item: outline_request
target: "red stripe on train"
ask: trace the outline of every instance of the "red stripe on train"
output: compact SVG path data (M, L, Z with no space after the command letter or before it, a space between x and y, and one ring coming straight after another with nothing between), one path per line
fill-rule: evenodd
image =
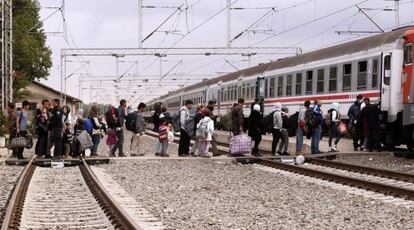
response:
M279 102L283 103L284 102L290 102L305 101L310 100L308 101L321 100L333 100L348 99L352 99L351 94L346 94L344 95L339 95L315 96L300 98L283 98L279 99L265 100L264 102L265 104L270 103L274 103ZM365 97L379 97L381 93L377 92L371 92L373 93L368 93L362 94L364 98Z

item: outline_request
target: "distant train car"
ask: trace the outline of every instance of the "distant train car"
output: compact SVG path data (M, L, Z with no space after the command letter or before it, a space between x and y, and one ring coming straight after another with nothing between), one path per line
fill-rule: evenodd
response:
M291 113L298 111L305 100L313 101L317 99L322 101L322 110L326 113L332 102L340 102L340 113L346 118L348 109L358 94L369 97L373 103L378 103L382 112L382 123L381 127L383 144L390 146L406 144L409 149L414 149L414 87L413 58L414 26L407 26L393 31L356 40L296 56L286 58L239 71L195 84L168 94L151 102L149 108L153 102L161 102L173 113L179 110L186 100L190 99L197 103L205 103L211 99L216 100L217 104L216 114L220 116L228 111L239 98L244 98L246 102L244 112L247 117L250 112L250 105L258 97L264 97L264 114L270 113L273 109L275 103L279 102L288 107ZM148 109L148 115L153 111Z

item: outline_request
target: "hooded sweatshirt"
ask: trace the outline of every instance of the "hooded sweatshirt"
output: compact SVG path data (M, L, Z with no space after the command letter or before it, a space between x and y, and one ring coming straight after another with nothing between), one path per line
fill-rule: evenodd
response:
M274 129L278 129L279 130L283 128L283 122L281 110L282 106L281 103L277 102L275 105L275 111L273 115L273 121Z
M332 119L332 123L334 124L335 122L335 124L339 122L340 121L339 110L339 103L335 102L333 103L332 103L331 107L332 111L331 113Z

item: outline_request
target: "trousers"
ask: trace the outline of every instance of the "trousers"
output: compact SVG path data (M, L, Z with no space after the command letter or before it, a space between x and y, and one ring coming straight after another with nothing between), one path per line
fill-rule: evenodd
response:
M281 136L281 132L280 129L273 129L272 132L273 139L272 142L272 154L275 154L276 153L276 149Z
M178 155L188 155L190 148L189 150L191 140L187 133L184 129L181 129L180 132L180 138L179 142Z

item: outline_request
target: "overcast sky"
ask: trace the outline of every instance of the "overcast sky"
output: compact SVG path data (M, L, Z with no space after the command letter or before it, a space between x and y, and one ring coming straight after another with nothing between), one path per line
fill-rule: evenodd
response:
M365 35L339 35L334 31L378 31L379 29L353 5L358 4L384 30L391 30L395 25L395 11L385 11L381 9L394 9L394 2L383 0L272 0L233 0L231 15L231 33L233 38L266 14L265 18L231 44L235 47L249 46L276 47L299 47L306 52ZM39 0L41 7L41 17L44 21L44 29L48 34L47 45L53 50L53 66L48 80L43 83L60 90L60 52L62 48L138 48L138 7L137 0L65 0L65 19L68 26L63 27L63 15L50 7L62 5L60 0ZM227 0L143 0L143 6L160 6L156 8L143 8L143 34L144 38L172 14L171 18L145 42L142 47L226 47L226 14L225 10L201 26L197 27L226 6ZM122 88L118 93L120 97L127 98L134 106L141 100L146 101L152 98L166 93L170 90L177 89L179 84L190 84L207 76L212 76L248 67L249 63L244 56L196 56L188 57L168 56L162 60L161 69L163 76L170 70L172 71L160 81L160 62L158 57L130 57L119 58L118 75L124 73L142 75L132 82L123 82L119 84ZM84 102L95 101L109 103L116 103L114 83L94 81L81 83L83 90L79 90L79 76L116 76L116 59L112 57L87 57L85 58L68 58L72 61L67 63L67 75L74 74L68 79L67 92L76 97L82 96ZM411 24L413 20L413 0L400 0L400 24ZM251 65L278 59L287 55L276 54L252 56ZM66 39L58 33L65 31ZM182 10L175 10L184 3ZM149 79L145 88L144 79ZM79 61L89 61L88 65ZM85 88L95 88L93 91Z

